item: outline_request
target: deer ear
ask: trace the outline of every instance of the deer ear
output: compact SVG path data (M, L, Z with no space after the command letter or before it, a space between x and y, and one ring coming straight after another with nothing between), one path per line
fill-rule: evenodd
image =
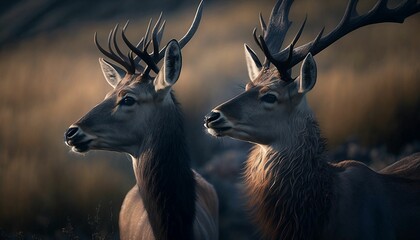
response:
M182 61L181 50L179 44L176 40L171 40L166 47L162 69L159 72L154 81L155 92L158 92L164 90L165 94L171 88L173 84L175 84L179 77L181 70L182 65Z
M254 51L248 46L245 44L244 43L245 56L247 65L248 73L250 80L253 81L259 75L261 71L262 65Z
M304 94L312 89L316 82L317 74L317 69L316 64L313 58L311 53L308 53L303 62L301 66L300 75L300 77L296 79L297 81L298 93Z
M103 73L106 80L114 89L119 82L120 82L123 77L125 73L125 71L117 66L108 62L104 59L103 58L99 58L99 62Z

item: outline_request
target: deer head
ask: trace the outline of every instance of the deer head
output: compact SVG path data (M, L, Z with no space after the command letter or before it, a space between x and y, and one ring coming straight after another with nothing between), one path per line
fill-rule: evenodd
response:
M101 47L97 40L96 32L94 39L98 48L102 53L121 67L100 57L99 62L106 80L114 88L106 95L105 99L75 123L71 125L65 134L65 142L76 152L85 152L91 150L108 150L128 153L134 156L138 156L139 146L146 133L148 128L155 125L156 119L163 115L172 114L175 109L176 102L171 93L171 88L177 81L180 74L182 63L181 49L186 45L196 32L202 15L202 3L200 3L190 29L180 41L171 40L163 49L159 49L165 24L161 14L150 33L151 19L145 35L136 46L129 42L125 34L128 23L122 28L121 35L123 40L131 51L125 56L117 45L116 36L119 30L118 25L110 32L108 40L108 51ZM153 44L153 50L150 54L147 48ZM161 69L157 64L163 59Z
M245 92L213 109L205 118L205 126L210 134L217 136L226 136L263 145L279 144L284 145L296 144L293 140L297 133L305 131L307 120L313 119L313 115L306 101L305 94L313 88L316 82L316 65L312 57L345 35L361 27L372 24L384 22L396 22L401 23L409 16L420 11L420 6L416 0L409 0L392 9L387 8L387 0L381 0L367 13L359 15L356 10L357 0L350 0L341 21L336 28L323 37L324 29L321 30L314 40L297 48L296 44L305 26L306 18L291 43L279 52L291 23L287 18L293 0L278 0L273 9L267 26L260 13L260 22L262 35L257 36L257 29L253 31L254 40L265 55L265 61L261 62L254 51L245 44L245 54L250 81L246 86ZM302 61L299 77L293 77L291 73L292 68ZM269 67L272 63L274 68Z
M294 80L289 82L283 81L277 70L270 69L266 69L258 74L258 76L246 85L246 91L238 96L214 108L211 113L206 116L205 123L209 133L216 136L222 136L226 135L241 140L264 144L270 144L277 140L279 136L290 136L295 129L291 129L290 126L297 127L295 119L311 115L311 111L305 101L305 94L315 85L316 79L316 65L311 54L308 54L302 65L301 71L301 75Z

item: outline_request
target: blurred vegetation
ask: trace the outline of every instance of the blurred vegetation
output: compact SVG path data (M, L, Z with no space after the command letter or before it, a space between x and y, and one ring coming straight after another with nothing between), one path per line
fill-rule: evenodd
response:
M92 41L94 31L98 32L100 41L105 43L109 31L116 22L124 23L130 17L129 38L135 40L144 32L149 17L157 17L160 10L164 9L167 22L164 39L179 38L185 33L193 17L193 11L199 1L183 1L181 7L176 7L175 1L154 1L143 8L133 1L128 1L114 11L115 4L107 1L96 9L96 4L80 5L80 1L52 1L44 0L34 7L28 1L2 2L0 11L2 24L0 56L0 239L13 239L28 236L35 238L66 239L112 239L119 235L117 225L119 208L127 191L134 183L130 160L124 155L106 152L92 152L82 156L71 153L63 142L63 134L67 127L98 103L110 89L104 80L97 61L100 55ZM323 132L328 139L330 148L334 149L351 137L356 138L366 147L384 146L384 151L399 152L406 144L420 140L420 64L418 60L420 36L420 16L416 15L406 20L405 24L383 24L366 27L348 35L315 57L318 67L318 83L309 95L309 101L317 115ZM233 199L228 193L232 191L232 186L224 183L238 184L237 172L228 170L232 164L241 165L230 159L245 159L248 145L226 139L216 140L205 134L202 125L202 117L215 106L242 91L248 79L243 54L243 42L248 43L260 54L252 38L252 29L257 26L259 10L267 19L274 1L210 1L206 4L201 25L195 37L183 51L183 69L175 90L185 112L191 149L195 166L218 187L221 204L221 239L229 239L233 236L252 238L248 224L243 222L244 212L228 212L229 206L236 205L240 192ZM308 24L300 42L312 40L324 25L327 32L337 24L344 10L346 1L300 1L294 3L289 18L295 22L290 31L294 34L307 12ZM19 14L26 8L41 9L36 16ZM363 12L373 5L374 1L363 1L359 10ZM231 148L241 148L241 154L224 151ZM227 159L217 162L219 168L209 165L215 159ZM220 170L217 174L211 175L215 168ZM15 23L13 16L21 16ZM77 9L81 9L79 18Z

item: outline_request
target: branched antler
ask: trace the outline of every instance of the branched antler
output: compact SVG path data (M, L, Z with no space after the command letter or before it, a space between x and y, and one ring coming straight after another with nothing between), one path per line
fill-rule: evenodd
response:
M94 36L94 41L99 50L106 56L117 63L124 67L127 73L132 74L138 72L148 76L152 69L155 73L158 73L160 69L157 65L164 56L166 48L160 49L160 46L166 21L162 19L162 12L151 31L152 20L151 18L144 36L137 45L133 45L128 39L125 32L129 23L128 20L122 29L121 34L122 39L130 50L126 57L118 47L116 36L119 29L118 23L110 32L108 39L108 50L105 50L98 42L96 32ZM193 22L184 37L179 40L179 44L181 49L191 40L198 28L202 16L203 0L202 0L197 9ZM148 47L152 44L153 46L152 54L148 52ZM142 60L146 65L145 67L140 64Z
M106 56L112 60L118 63L122 66L124 67L128 74L129 73L134 73L135 71L134 63L133 65L130 60L128 61L120 56L116 55L113 51L111 47L111 40L112 30L108 38L108 45L109 51L107 51L100 46L97 39L97 34L95 31L94 37L94 41L99 50ZM127 57L130 58L130 56Z
M314 40L296 48L295 46L302 32L306 22L306 18L294 38L291 44L279 52L291 23L288 18L289 13L293 0L278 0L271 13L268 27L260 13L260 22L262 35L257 36L255 28L253 32L254 39L263 52L266 58L264 64L265 69L269 67L270 61L275 66L286 81L291 80L290 69L304 59L309 52L313 55L315 55L345 35L361 27L373 24L387 22L401 23L408 17L420 11L420 3L416 0L406 0L397 7L392 9L388 8L388 0L379 0L371 10L362 15L358 14L356 8L358 0L349 0L344 15L342 19L335 29L323 37L324 27L319 33Z

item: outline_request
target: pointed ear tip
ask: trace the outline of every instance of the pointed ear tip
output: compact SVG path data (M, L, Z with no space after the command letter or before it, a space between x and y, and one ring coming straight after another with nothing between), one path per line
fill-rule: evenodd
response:
M308 53L305 58L303 62L306 63L316 64L312 54L310 53Z
M204 4L205 4L205 0L201 0L198 7L197 6L197 11L202 9Z
M180 47L179 42L175 39L173 39L169 41L167 45L168 48L170 48L174 47L180 49Z
M108 61L101 57L98 59L98 60L101 65L111 65Z
M312 56L311 52L309 52L306 57L307 58L313 59L313 54Z

